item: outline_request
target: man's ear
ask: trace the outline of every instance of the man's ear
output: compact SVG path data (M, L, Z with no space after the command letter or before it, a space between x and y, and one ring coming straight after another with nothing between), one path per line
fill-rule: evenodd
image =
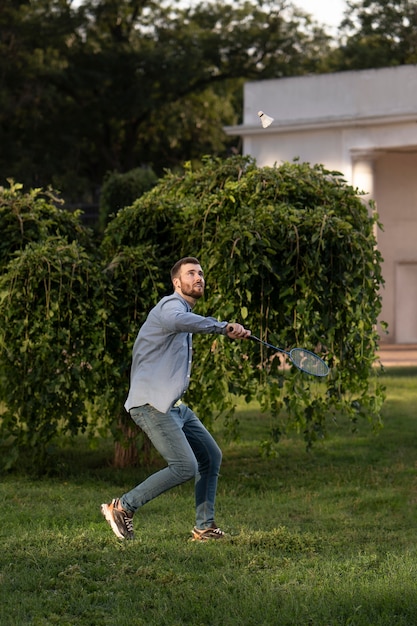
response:
M178 288L180 286L180 282L179 278L174 278L173 281L174 288Z

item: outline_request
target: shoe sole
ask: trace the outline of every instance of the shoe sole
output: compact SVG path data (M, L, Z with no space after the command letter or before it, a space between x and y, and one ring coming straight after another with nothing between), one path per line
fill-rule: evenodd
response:
M193 532L192 534L191 541L198 541L202 542L211 541L217 541L223 539L224 539L224 534L223 536L219 536L201 535Z
M111 527L114 533L117 537L121 539L125 539L125 538L120 532L117 526L114 521L113 517L109 508L108 504L102 504L100 508L101 508L101 512Z

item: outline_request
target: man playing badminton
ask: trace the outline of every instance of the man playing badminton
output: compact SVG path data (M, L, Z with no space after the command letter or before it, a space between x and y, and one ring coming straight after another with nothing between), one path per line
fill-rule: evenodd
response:
M193 257L185 257L176 262L171 271L171 277L174 289L173 294L162 298L150 312L137 337L133 348L130 387L125 407L135 422L147 435L167 463L167 467L153 474L128 492L106 504L101 504L101 510L116 536L125 539L133 539L133 516L143 505L171 488L194 478L195 490L196 522L191 534L194 540L220 539L225 535L215 523L215 501L222 454L216 442L194 413L181 399L189 385L192 359L192 333L223 334L232 339L248 339L251 333L241 325L198 315L191 311L204 292L205 283L203 271L198 260Z

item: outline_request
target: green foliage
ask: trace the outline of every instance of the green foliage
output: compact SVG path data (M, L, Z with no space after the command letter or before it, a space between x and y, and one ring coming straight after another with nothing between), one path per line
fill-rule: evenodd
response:
M115 219L111 220L105 230L101 247L103 257L112 262L113 257L117 256L121 250L140 247L146 244L153 246L147 258L154 261L163 277L162 281L167 287L171 288L168 272L173 263L172 259L180 253L182 243L176 240L178 224L184 222L182 201L178 198L175 188L171 186L171 180L177 180L175 176L168 173L159 184L141 197L131 206L119 211ZM158 198L163 192L163 202Z
M154 186L157 181L157 177L151 168L136 168L123 174L114 172L108 175L103 182L100 198L99 223L101 229L103 230L107 224L111 215L116 213L120 209L131 205L139 197Z
M133 624L139 626L410 626L417 624L416 584L417 562L415 523L417 513L415 447L417 424L415 417L417 368L410 369L407 376L392 376L390 367L383 381L387 386L387 401L383 410L385 427L376 438L365 428L353 435L348 423L330 424L331 437L307 454L302 440L296 436L283 439L277 459L259 457L257 441L267 433L270 415L260 414L258 406L238 406L242 438L228 445L223 439L220 421L215 426L215 435L224 453L218 493L216 521L227 534L226 540L202 543L188 541L193 523L193 486L192 481L147 504L134 518L137 539L132 542L118 541L100 514L99 506L149 474L149 467L117 471L109 465L113 442L106 440L92 452L84 436L58 453L59 473L34 481L18 468L0 481L2 508L0 568L1 626L109 626Z
M379 290L382 284L379 252L375 248L374 229L377 215L370 215L354 189L346 185L340 174L307 164L284 164L280 167L260 168L250 158L234 157L224 161L208 157L202 168L187 167L183 175L167 174L153 190L119 213L109 225L103 243L105 254L123 252L135 246L135 241L153 242L155 247L149 258L167 273L174 258L191 254L199 257L207 274L206 298L197 311L231 321L241 321L255 333L281 347L302 346L320 352L329 363L333 373L321 384L284 367L276 356L257 346L200 336L194 342L196 355L192 384L187 396L207 422L217 413L226 412L233 428L233 396L257 397L265 410L271 409L276 419L270 435L275 442L289 427L303 432L308 445L326 433L325 420L329 411L344 411L354 423L362 415L377 425L384 394L375 376L373 367L378 338L375 326L381 307Z
M102 282L95 257L92 233L81 225L79 213L70 213L60 208L61 202L53 192L36 189L24 193L22 185L10 181L10 188L0 188L0 227L3 234L0 247L0 396L5 405L0 421L1 465L7 468L24 459L29 466L41 468L44 464L48 446L59 433L67 432L73 435L87 428L88 414L86 404L90 399L98 370L97 366L105 343L104 313L99 301L103 301ZM93 417L90 428L95 429Z
M304 17L283 12L284 1L276 3L204 1L186 7L175 1L168 3L149 0L86 0L77 3L66 0L34 0L17 3L13 0L3 0L0 15L0 72L2 79L0 98L0 171L30 187L51 185L62 192L67 202L92 202L108 171L126 172L140 164L150 164L159 175L167 168L179 168L186 159L197 161L206 153L224 155L236 141L227 137L222 127L238 123L242 112L241 92L243 80L295 75L315 72L320 66L320 52L328 48L328 39Z
M417 52L415 38L417 23L417 3L413 0L365 0L355 1L349 0L347 4L347 8L344 19L340 27L341 44L329 55L331 71L355 70L413 64L417 62Z
M115 437L119 437L114 419L120 412L126 398L129 382L131 359L131 352L138 328L144 321L148 311L155 303L164 286L161 277L161 269L158 265L155 247L151 244L140 244L136 247L125 247L112 257L104 271L107 299L105 306L106 314L106 339L105 346L106 354L105 381L104 389L106 400L106 409Z
M308 446L327 433L326 420L329 414L346 414L355 425L361 415L377 426L384 395L374 369L378 336L375 327L380 310L381 260L375 245L376 214L370 216L354 189L346 185L340 174L307 164L286 163L278 167L258 168L252 158L234 157L224 160L209 158L196 170L189 164L182 175L169 173L130 206L120 210L106 228L100 249L82 246L89 234L77 224L77 215L64 215L38 190L23 195L18 185L3 194L2 219L9 235L3 249L4 269L0 281L0 396L7 407L0 420L0 438L6 447L2 464L10 467L25 450L28 462L43 460L50 442L59 434L86 431L92 436L110 430L120 439L119 422L128 387L132 344L148 312L161 296L172 291L168 271L177 258L187 255L199 256L207 276L206 296L195 311L230 321L241 321L255 334L285 349L298 345L319 352L330 363L331 375L320 382L286 366L276 354L253 342L233 342L224 337L196 336L194 343L195 355L193 381L186 397L208 425L220 413L226 418L230 434L236 432L235 397L256 400L273 415L269 436L264 443L264 450L271 454L282 435L292 428L302 433Z
M80 224L80 212L71 213L59 207L63 203L52 190L33 189L25 193L21 184L9 180L9 188L0 187L0 230L2 234L0 242L0 269L4 268L14 253L24 249L28 243L44 241L49 237L62 237L70 241L79 241L87 250L92 248L91 232Z
M0 15L0 71L2 78L0 97L0 172L31 187L54 185L70 204L94 202L107 171L126 172L140 164L149 164L160 175L168 168L180 168L185 159L197 164L204 154L226 155L238 145L224 133L223 126L240 123L242 116L242 86L245 80L257 80L333 71L416 63L416 4L414 0L365 0L348 3L348 15L341 28L338 45L331 47L329 36L305 14L285 2L198 2L187 8L178 2L158 3L151 0L87 0L77 3L66 0L35 0L17 3L13 0L3 0Z
M121 438L118 424L127 390L133 340L145 313L156 300L163 286L157 261L158 255L154 245L143 243L113 254L118 245L107 236L107 262L105 266L90 232L80 225L79 213L71 214L55 207L56 197L51 193L36 189L24 194L21 184L12 184L10 190L3 190L0 199L1 227L8 237L2 240L2 260L3 270L0 280L0 396L6 407L0 420L1 466L8 468L24 459L28 465L40 471L45 468L51 443L62 433L75 434L86 431L92 438L112 430L115 439Z
M28 465L42 467L48 444L59 434L67 433L74 435L87 429L87 415L85 404L91 393L97 391L96 376L100 377L105 315L97 307L99 282L95 263L77 242L68 243L60 238L49 238L46 242L30 243L8 265L0 280L0 363L0 396L7 407L1 417L0 431L1 441L9 445L2 452L2 464L7 468L16 462L20 454Z

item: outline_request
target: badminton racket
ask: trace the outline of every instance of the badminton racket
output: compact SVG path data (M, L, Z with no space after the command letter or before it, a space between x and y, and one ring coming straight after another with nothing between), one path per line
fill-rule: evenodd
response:
M253 335L249 335L249 339L253 340L281 353L285 354L298 369L313 376L322 377L326 376L329 372L329 367L318 355L306 349L296 347L290 350L289 352L273 345Z

